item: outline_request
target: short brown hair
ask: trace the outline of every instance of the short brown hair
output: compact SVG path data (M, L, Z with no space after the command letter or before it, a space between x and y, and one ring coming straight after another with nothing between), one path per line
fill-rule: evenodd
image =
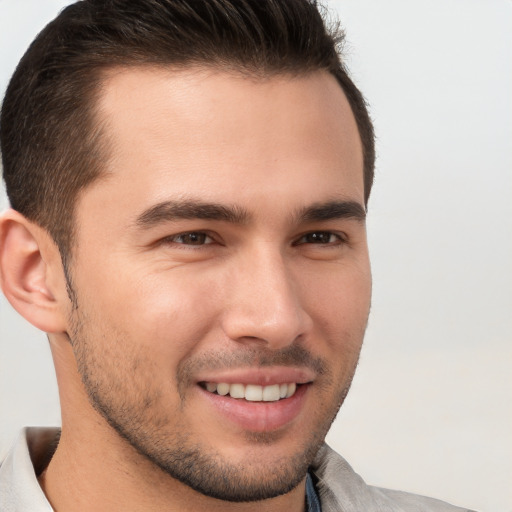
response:
M65 264L72 247L74 205L79 192L100 176L106 154L105 141L94 115L95 102L104 71L115 66L160 65L209 65L260 75L287 74L302 74L318 70L326 70L336 77L350 104L356 120L363 146L365 202L369 196L373 180L375 155L373 127L363 97L348 75L339 53L344 37L338 26L328 27L314 0L82 0L67 7L38 35L21 60L8 86L1 111L0 132L4 179L11 206L47 230L58 246Z

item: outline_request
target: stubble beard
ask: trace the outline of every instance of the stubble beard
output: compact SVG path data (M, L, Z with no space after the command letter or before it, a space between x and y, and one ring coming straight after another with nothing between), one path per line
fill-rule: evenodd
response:
M84 327L86 323L77 307L73 314L73 333L70 339L76 358L80 375L91 404L121 438L125 440L138 454L168 475L203 495L231 502L252 502L276 497L288 493L300 484L320 447L348 392L357 362L353 366L348 383L340 388L324 414L324 419L302 444L298 446L293 455L262 464L254 463L251 457L242 463L230 463L219 453L193 437L186 425L176 424L172 431L167 426L172 423L170 414L162 407L158 407L160 391L148 385L145 389L136 388L132 394L126 386L124 375L117 374L112 364L115 358L109 358L107 354L94 354ZM261 433L247 432L245 438L255 446L270 445L286 433L275 432ZM144 367L139 360L134 360L133 370ZM137 381L137 374L129 374L131 382ZM105 368L105 361L110 361L111 368ZM119 337L114 345L122 343ZM327 385L330 377L325 377Z

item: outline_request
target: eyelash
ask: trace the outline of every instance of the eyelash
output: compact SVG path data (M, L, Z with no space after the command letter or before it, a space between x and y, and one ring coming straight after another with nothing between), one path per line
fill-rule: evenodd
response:
M313 231L301 235L293 244L293 246L297 246L306 244L317 245L321 245L329 247L341 245L347 243L347 235L335 233L330 231ZM211 244L215 242L214 238L205 232L199 231L192 231L174 235L163 239L163 242L170 243L174 243L185 246L199 247ZM186 237L190 237L198 239L198 243L186 243L182 240ZM326 234L330 239L327 241L321 241L320 237L324 237ZM317 243L311 240L307 241L307 237L317 238ZM177 240L181 238L181 242Z
M200 231L192 231L183 233L164 238L164 242L176 243L180 245L198 246L209 245L215 241L211 236L204 232ZM203 243L190 243L178 242L177 239L182 239L185 237L197 237L201 238L202 236ZM211 241L204 243L204 239L208 239Z
M347 242L346 236L336 233L329 231L312 231L301 236L293 245L301 245L309 243L312 245L316 245L335 246L341 245ZM321 236L325 236L326 234L331 240L334 236L335 240L333 241L319 241ZM301 241L308 237L317 237L317 243L310 241L309 242L305 241Z

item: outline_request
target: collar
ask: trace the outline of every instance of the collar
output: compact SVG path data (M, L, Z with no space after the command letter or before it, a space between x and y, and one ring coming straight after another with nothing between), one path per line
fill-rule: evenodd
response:
M59 428L24 428L20 433L13 447L0 467L0 503L2 512L54 512L38 482L35 467L42 470L53 454L54 446L60 432Z
M313 479L309 471L308 472L306 478L306 494L307 512L322 512L319 498L314 484Z

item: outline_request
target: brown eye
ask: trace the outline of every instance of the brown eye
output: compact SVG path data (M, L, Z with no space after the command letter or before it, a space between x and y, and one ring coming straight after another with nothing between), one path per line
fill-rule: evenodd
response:
M186 233L181 234L171 237L171 240L176 243L187 245L203 245L212 243L213 239L206 234L201 232L192 232Z
M335 244L340 243L343 241L340 236L334 233L330 232L318 231L320 232L314 232L308 233L304 235L298 240L297 244Z

